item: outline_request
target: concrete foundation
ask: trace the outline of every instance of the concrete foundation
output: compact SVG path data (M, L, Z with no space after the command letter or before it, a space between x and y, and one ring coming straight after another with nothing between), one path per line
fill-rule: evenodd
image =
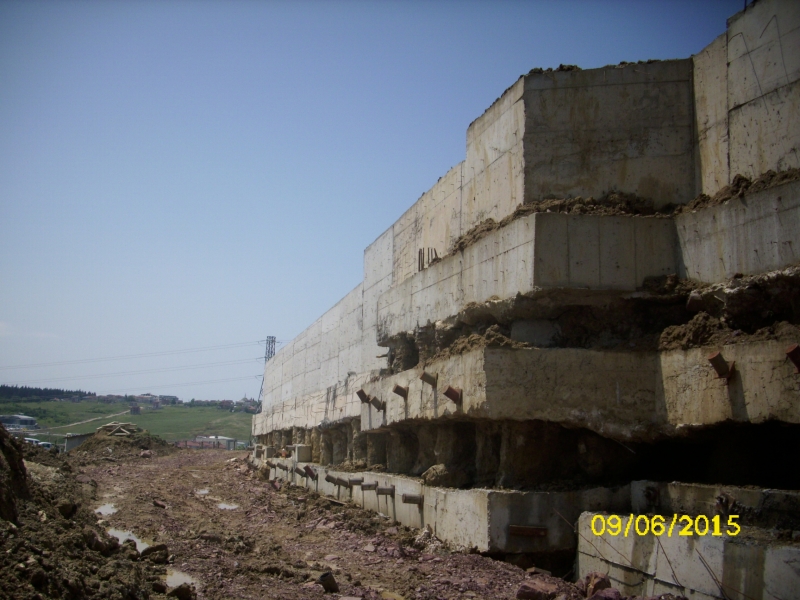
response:
M568 492L523 492L483 489L457 490L428 486L416 479L390 474L370 472L346 472L320 468L316 465L283 460L274 460L287 468L269 468L269 477L300 485L339 500L351 502L366 509L381 513L406 526L420 528L429 525L438 538L454 546L483 552L532 553L571 550L577 546L572 524L582 511L603 506L614 506L618 510L628 509L630 501L630 487L597 488ZM298 466L302 471L308 465L318 475L316 480L298 475L294 470ZM376 489L362 490L362 483L377 484ZM423 498L421 504L409 503L410 496ZM352 480L357 484L341 485Z

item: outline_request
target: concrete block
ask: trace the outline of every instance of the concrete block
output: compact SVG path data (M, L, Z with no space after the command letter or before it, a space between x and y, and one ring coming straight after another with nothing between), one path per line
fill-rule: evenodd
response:
M794 368L785 357L785 343L768 341L722 346L722 353L726 361L736 361L736 372L727 384L716 375L706 359L713 348L701 348L684 351L679 350L662 353L659 359L663 390L663 408L658 411L663 412L668 423L675 426L688 425L698 426L729 421L762 423L773 420L789 423L800 423L800 393Z
M420 528L430 525L437 537L457 547L472 548L482 552L515 552L569 550L577 547L572 524L584 510L611 507L615 510L627 510L630 503L630 486L588 489L574 492L526 492L479 489L463 490L426 486L419 480L399 475L370 472L342 472L311 465L318 473L317 481L299 475L293 470L296 465L303 471L306 464L276 458L277 463L285 465L287 469L275 469L276 477L343 501L351 502L366 509L388 516L406 526ZM547 531L545 536L537 538L509 535L509 525L541 524ZM364 490L360 485L342 486L336 481L357 479L386 488L394 487L394 495L379 495L374 489ZM402 502L403 493L423 497L422 505ZM559 517L556 511L567 519Z
M727 34L722 34L693 58L694 71L695 119L697 134L697 192L712 195L730 182L728 162L728 117L727 38Z
M301 445L297 444L289 447L292 451L292 458L297 462L302 463L306 463L311 462L311 445Z
M794 181L752 194L746 194L743 199L735 198L722 205L679 215L675 218L681 255L687 277L707 283L723 282L733 277L735 273L754 274L781 269L800 261L800 248L797 243L797 234L800 229L800 182Z
M727 594L735 596L737 591L753 598L792 598L800 585L800 577L793 566L800 562L800 547L779 542L767 531L754 528L752 536L746 530L740 537L704 535L679 536L625 535L612 536L608 533L598 536L591 531L591 521L596 513L582 513L578 522L578 577L582 578L592 571L607 573L613 585L624 595L652 596L667 593L678 594L697 599L708 600L724 598L717 581L721 582ZM629 515L621 515L623 530L627 527Z
M590 70L532 74L525 76L525 128L524 137L525 201L530 202L554 195L558 197L579 196L599 196L612 189L630 192L652 199L658 206L672 202L686 202L695 196L694 182L692 60L677 60Z

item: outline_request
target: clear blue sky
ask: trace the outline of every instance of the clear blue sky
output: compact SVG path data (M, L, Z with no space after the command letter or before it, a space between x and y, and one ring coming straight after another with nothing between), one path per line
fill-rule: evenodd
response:
M464 158L466 127L521 75L534 67L555 67L562 63L591 68L626 60L682 58L698 52L725 30L726 18L742 8L743 1L554 1L543 2L211 2L0 2L0 383L87 389L100 393L157 393L208 399L255 396L259 390L263 348L256 343L200 352L23 368L8 367L134 355L253 342L270 335L289 341L361 281L363 250L444 173Z

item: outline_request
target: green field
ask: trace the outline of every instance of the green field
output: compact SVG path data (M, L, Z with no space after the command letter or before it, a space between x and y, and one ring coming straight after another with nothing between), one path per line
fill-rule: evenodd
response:
M196 435L219 435L249 441L253 415L241 412L232 413L221 408L182 405L168 406L155 410L142 407L142 415L130 415L125 404L108 404L89 401L75 402L40 402L0 403L0 410L4 414L23 414L34 417L42 428L61 426L99 417L104 417L97 420L64 428L54 429L52 433L78 433L93 432L98 427L110 421L131 422L169 441L192 439ZM57 441L58 437L35 433L31 434L42 441ZM110 416L125 411L122 415Z

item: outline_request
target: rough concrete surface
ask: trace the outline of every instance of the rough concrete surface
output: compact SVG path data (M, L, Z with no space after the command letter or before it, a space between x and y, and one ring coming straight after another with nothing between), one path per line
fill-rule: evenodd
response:
M800 513L793 495L800 485L796 469L785 468L800 456L800 257L796 248L800 230L800 52L800 5L790 0L758 0L730 18L726 32L693 57L678 60L626 62L597 69L534 69L517 80L467 128L465 155L364 251L364 281L266 364L261 412L254 417L254 464L283 461L267 475L310 485L295 469L297 460L320 474L314 489L431 532L452 544L473 547L498 558L567 575L578 545L578 566L584 592L610 574L603 597L665 593L701 598L727 598L726 585L750 598L788 598L795 586L793 532ZM587 541L576 511L698 510L714 488L716 508L730 502L748 518L749 536L736 539L627 539L609 554ZM560 591L544 580L520 588L518 597L546 597ZM369 480L386 493L343 483L346 478ZM619 492L640 481L653 483L643 492ZM700 571L694 550L711 556Z

